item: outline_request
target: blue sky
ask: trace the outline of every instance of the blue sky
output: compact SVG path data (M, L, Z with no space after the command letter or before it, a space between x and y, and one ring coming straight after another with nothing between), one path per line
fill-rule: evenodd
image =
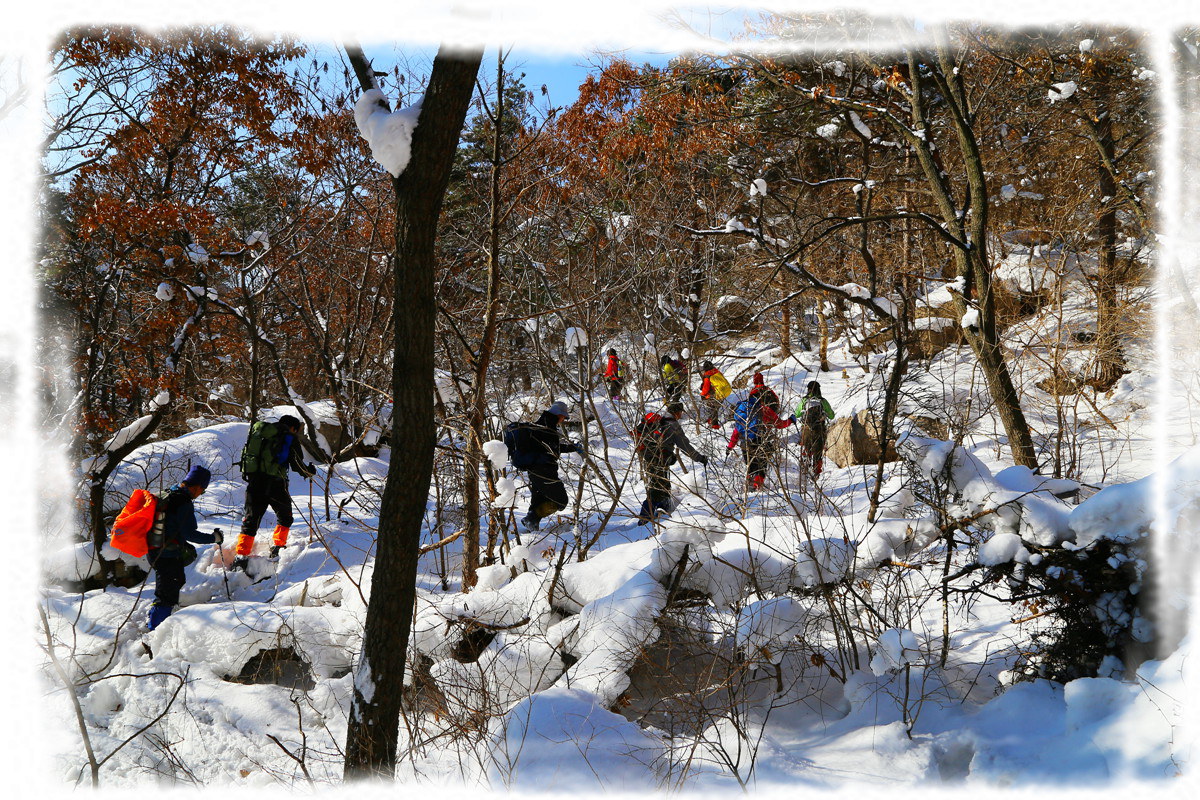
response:
M661 67L682 50L722 48L744 30L744 19L758 15L742 7L722 6L667 7L657 0L608 0L580 16L564 11L561 5L553 13L519 13L520 1L494 5L495 14L487 17L490 42L503 41L513 43L508 65L526 72L526 84L541 102L540 87L546 84L551 105L567 106L576 99L578 86L604 55L619 55L638 65L646 63ZM365 52L380 69L390 69L395 63L408 59L415 73L427 74L436 46L412 43L422 41L419 32L413 31L414 39L362 40ZM494 72L496 48L492 44L485 53L480 75L483 80ZM641 5L635 12L630 5Z
M543 84L547 87L549 103L556 106L568 106L577 98L578 87L590 72L594 72L601 56L597 54L582 53L577 55L551 55L515 47L509 57L510 68L526 73L525 84L540 99L540 88ZM636 65L647 63L657 66L665 66L676 53L628 50L614 53L623 57ZM485 57L494 68L494 51ZM486 64L481 71L488 69Z

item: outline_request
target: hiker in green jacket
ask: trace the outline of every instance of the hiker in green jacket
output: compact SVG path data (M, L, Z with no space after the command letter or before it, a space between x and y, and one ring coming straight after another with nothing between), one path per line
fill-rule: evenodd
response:
M274 529L270 554L273 559L287 543L290 527L293 521L292 502L288 489L288 467L306 479L315 474L315 465L304 463L299 436L302 422L294 416L284 415L276 422L257 421L252 425L250 435L242 454L240 465L246 484L244 512L233 569L245 569L253 549L255 536L262 517L269 506L276 514L277 523Z

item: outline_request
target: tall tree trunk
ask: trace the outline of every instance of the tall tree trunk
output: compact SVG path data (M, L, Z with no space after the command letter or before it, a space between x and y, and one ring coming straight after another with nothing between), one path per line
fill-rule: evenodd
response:
M818 300L816 305L819 331L819 343L818 347L819 357L819 368L821 372L827 372L830 368L828 358L828 352L830 335L828 318L824 310L822 301Z
M791 330L792 326L791 309L790 301L784 300L781 309L780 338L782 354L785 359L791 357L793 353L791 343Z
M477 583L480 542L480 470L483 460L482 450L486 404L486 380L496 343L500 300L501 277L499 248L503 126L504 104L504 55L502 49L497 56L497 97L493 120L492 159L489 190L490 200L488 252L488 279L483 333L475 361L475 370L468 414L468 435L464 455L464 503L465 525L463 549L462 586L467 590Z
M1113 175L1104 163L1115 163L1115 146L1110 112L1104 110L1097 121L1098 144L1105 156L1098 168L1098 186L1103 205L1097 226L1097 236L1099 243L1099 262L1095 288L1097 303L1096 365L1093 386L1104 392L1113 386L1125 371L1117 333L1118 314L1116 293L1118 284L1116 243L1117 237L1117 186Z
M407 297L407 311L396 315L394 332L392 454L382 498L374 574L367 612L362 651L357 665L345 749L345 779L394 778L406 652L414 607L418 550L428 498L436 437L434 414L435 237L444 194L482 55L481 51L456 51L453 57L442 47L435 58L412 143L410 164L393 183L396 198L395 297ZM374 88L372 69L359 49L346 48L364 89Z

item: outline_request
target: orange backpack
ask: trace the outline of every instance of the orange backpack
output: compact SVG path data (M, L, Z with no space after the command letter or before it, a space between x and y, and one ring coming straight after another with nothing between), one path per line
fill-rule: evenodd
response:
M156 522L162 524L157 512L157 505L160 498L155 494L143 489L137 489L132 494L124 507L116 518L110 537L110 543L114 548L131 556L141 558L148 553L148 535L155 526Z

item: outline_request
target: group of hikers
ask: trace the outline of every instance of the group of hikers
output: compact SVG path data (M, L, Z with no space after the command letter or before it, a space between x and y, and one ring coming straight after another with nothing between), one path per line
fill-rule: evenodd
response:
M779 437L775 432L799 424L803 467L813 478L822 471L827 422L835 416L817 381L811 381L795 413L784 417L777 393L766 385L762 373L754 372L750 391L732 410L733 429L726 447L727 453L739 447L746 466L746 491L760 491L777 456ZM692 445L679 421L686 411L681 399L687 387L687 366L683 360L664 355L659 362L665 405L662 411L646 413L632 431L646 486L646 496L637 518L643 524L673 509L669 467L678 461L677 449L705 467L709 459ZM505 439L513 465L529 473L531 498L528 512L520 522L526 530L536 530L544 518L567 507L567 492L557 470L560 454L581 451L578 444L564 440L559 429L570 411L565 403L555 402L533 423L513 423L506 428ZM700 404L706 426L719 431L733 387L710 360L701 363ZM620 403L628 376L628 368L615 349L608 349L602 376L610 401Z
M172 613L185 581L185 567L197 558L194 544L224 544L220 529L204 534L198 529L193 501L206 491L212 478L207 467L195 464L178 483L159 493L137 491L115 521L112 542L138 518L146 520L140 553L144 554L156 576L155 595L147 624L152 631ZM301 420L286 414L277 421L254 421L238 463L246 485L242 521L230 570L247 571L261 519L269 507L276 515L268 556L274 559L287 544L294 513L288 487L289 469L306 478L315 474L315 465L302 461ZM818 381L810 381L795 414L783 416L779 398L756 371L748 395L732 408L733 429L726 447L727 454L739 446L746 465L747 491L761 490L778 448L776 431L800 424L803 465L813 476L820 474L827 420L834 417L829 403L822 397ZM645 413L632 430L647 492L637 517L643 525L674 508L669 467L678 461L677 450L705 467L709 459L692 445L682 426L688 369L684 360L663 356L660 365L665 404L662 411ZM521 522L526 530L537 530L544 518L567 508L567 490L557 471L561 454L584 452L580 444L564 439L560 428L570 413L567 404L555 401L533 422L513 423L506 428L504 437L513 465L528 474L531 498L528 511ZM710 360L701 364L700 405L707 427L720 430L733 387ZM610 400L619 403L628 378L627 368L614 349L608 349L603 376Z
M136 492L114 523L113 538L115 546L119 535L139 513L147 519L143 542L144 554L155 574L155 596L149 612L148 627L153 630L172 613L185 581L185 569L197 556L194 544L223 544L224 537L219 528L204 534L197 527L193 501L206 491L211 480L211 471L203 465L193 465L179 483L159 493ZM230 570L247 571L261 519L269 507L277 517L268 556L274 560L286 545L293 520L292 501L288 487L289 469L304 477L311 477L316 471L314 464L304 464L300 442L301 422L294 416L284 415L277 422L257 421L252 424L239 463L246 486L242 522Z

